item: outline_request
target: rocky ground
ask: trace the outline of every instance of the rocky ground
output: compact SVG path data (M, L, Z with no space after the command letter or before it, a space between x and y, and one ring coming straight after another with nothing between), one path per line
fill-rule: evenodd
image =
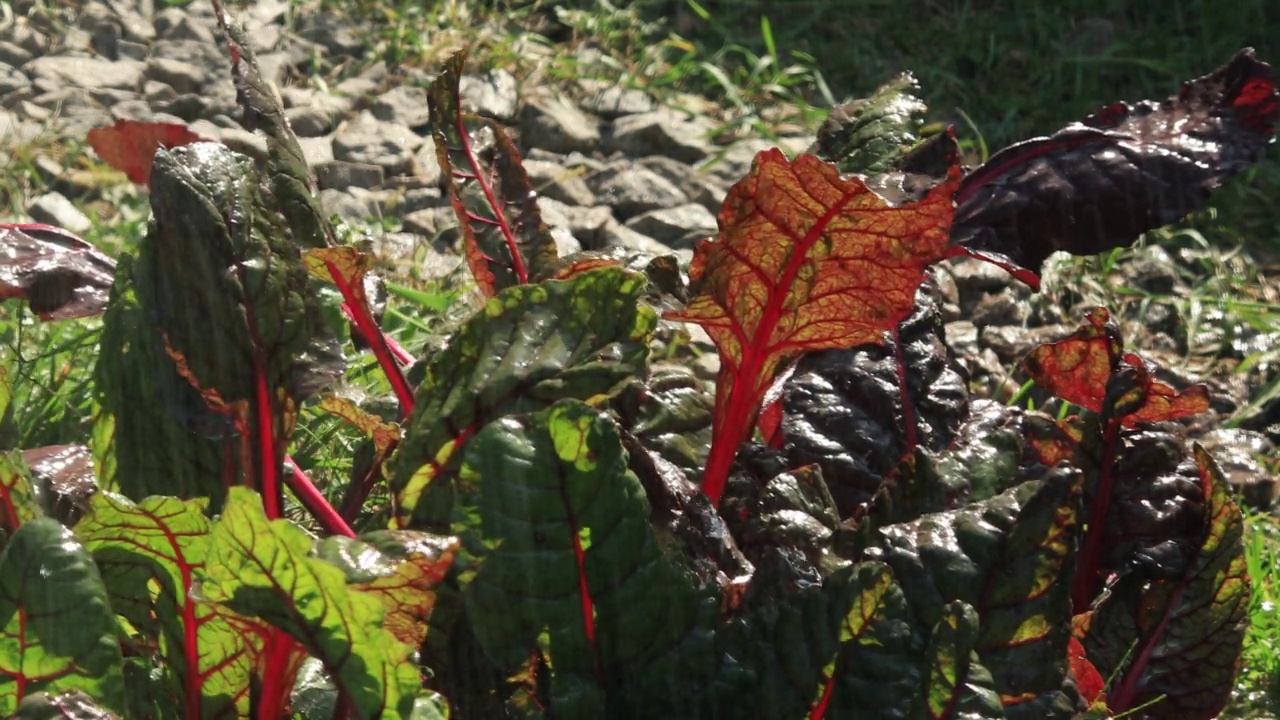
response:
M508 124L517 133L527 169L539 191L543 218L553 230L562 253L615 245L650 252L674 252L687 262L695 241L715 232L715 213L731 183L745 174L756 152L775 142L739 139L732 144L712 142L718 108L695 98L684 98L677 110L638 90L589 82L538 83L499 70L469 75L461 91L470 109ZM1052 264L1040 296L991 266L966 261L938 270L948 339L976 387L999 398L1010 398L1022 381L1009 370L1032 344L1070 333L1085 307L1107 301L1124 320L1131 344L1168 368L1172 382L1210 382L1216 397L1213 417L1201 418L1193 431L1214 447L1253 503L1269 506L1276 492L1270 469L1275 457L1275 422L1262 407L1241 429L1215 429L1256 397L1273 370L1262 362L1246 373L1235 372L1242 360L1277 346L1275 336L1229 323L1213 309L1158 298L1187 298L1207 262L1226 274L1241 270L1207 249L1165 251L1153 245L1107 276L1089 275L1078 260ZM421 70L396 70L368 59L361 35L340 17L279 0L252 2L243 17L265 73L278 87L289 118L316 173L327 208L355 226L378 226L376 237L386 258L427 274L447 272L459 264L451 243L456 220L443 194L428 123L425 86L432 77ZM91 0L39 6L20 0L0 17L0 148L50 132L67 141L82 141L88 130L123 118L188 123L196 132L254 156L265 153L264 141L241 128L226 57L215 37L212 7L198 0L185 7L162 7L151 0ZM33 162L52 190L29 201L25 217L0 217L0 223L33 219L85 233L104 192L82 168L64 166L56 142ZM715 354L706 352L695 362L700 374L715 374ZM814 138L800 135L778 141L789 150L805 149ZM1274 289L1256 288L1252 298L1275 303ZM1117 291L1121 286L1151 294L1155 302Z

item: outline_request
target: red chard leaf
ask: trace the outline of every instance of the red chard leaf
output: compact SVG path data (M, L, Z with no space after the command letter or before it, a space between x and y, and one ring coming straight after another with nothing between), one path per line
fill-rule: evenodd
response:
M910 314L927 266L944 255L953 210L952 195L960 178L957 167L919 202L894 208L857 178L842 179L834 166L805 154L790 162L779 149L759 153L749 176L732 188L719 215L720 238L699 244L689 273L697 294L684 310L666 313L666 318L701 324L718 347L721 358L712 449L703 480L704 490L717 505L739 444L748 438L762 403L782 361L806 352L882 342L884 333Z
M1077 638L1073 636L1068 643L1068 658L1072 674L1081 695L1089 705L1093 706L1096 701L1101 700L1105 703L1105 682L1101 675L1094 665L1088 660L1083 646Z
M141 185L149 185L156 150L162 148L168 149L207 140L181 124L150 122L120 119L113 126L88 130L87 141L103 161L126 175L131 182Z
M41 516L41 510L29 472L19 452L0 453L0 529L10 537L24 524Z
M1252 49L1243 49L1214 73L1185 83L1179 93L1162 102L1143 101L1133 106L1117 103L1049 137L1021 142L997 153L965 179L956 197L958 205L951 237L959 248L1007 257L1015 264L1038 272L1044 260L1056 250L1084 256L1131 244L1143 233L1178 220L1202 206L1213 189L1257 162L1274 136L1280 116L1280 99L1270 66L1257 60Z
M40 224L0 225L0 300L14 297L26 299L32 310L44 320L61 320L95 316L102 313L106 307L115 271L115 261L75 235L59 228Z
M520 161L519 152L497 123L462 111L459 88L466 52L459 52L449 60L429 93L430 115L438 162L448 180L451 202L457 216L470 268L481 289L488 295L512 285L528 283L535 278L552 274L559 262L553 238L542 220L536 201L536 193Z

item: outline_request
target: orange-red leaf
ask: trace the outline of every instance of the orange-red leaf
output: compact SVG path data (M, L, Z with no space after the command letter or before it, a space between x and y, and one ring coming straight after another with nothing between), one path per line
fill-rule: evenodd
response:
M166 149L207 140L181 124L118 120L112 127L90 129L86 140L103 161L126 174L130 181L142 185L149 185L151 170L156 150L161 147Z
M1087 323L1066 339L1042 345L1029 353L1023 362L1024 369L1033 380L1064 400L1099 413L1109 404L1111 413L1129 428L1138 423L1167 421L1200 413L1209 409L1208 391L1204 385L1196 385L1179 392L1170 386L1155 380L1152 370L1140 356L1124 352L1119 328L1106 309L1099 307L1088 313ZM1123 392L1119 386L1116 381L1124 382Z
M1084 647L1076 637L1071 637L1068 642L1068 658L1072 674L1082 697L1092 707L1101 695L1105 704L1105 681L1094 665L1087 659Z
M375 448L380 455L385 455L399 442L401 435L399 426L393 423L387 422L364 410L349 399L336 396L328 396L320 401L318 408L344 420L368 436L374 444Z
M945 255L954 208L952 197L960 177L956 168L919 202L894 208L857 178L842 179L834 166L805 154L790 162L780 150L761 151L749 175L732 188L719 215L720 237L699 244L689 274L699 292L684 310L667 314L668 319L700 323L715 342L721 357L713 444L702 486L716 503L738 445L747 437L780 362L799 353L882 341L882 334L909 314L926 267Z

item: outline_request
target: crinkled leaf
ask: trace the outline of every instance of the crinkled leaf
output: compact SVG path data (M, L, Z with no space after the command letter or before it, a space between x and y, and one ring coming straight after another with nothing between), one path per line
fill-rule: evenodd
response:
M645 372L649 338L658 320L653 311L640 305L639 298L647 286L643 276L616 268L604 268L569 279L509 288L491 300L453 335L446 349L428 359L404 439L393 461L391 483L395 496L397 523L444 530L450 508L451 485L467 441L491 421L506 414L534 411L563 398L591 399L611 392L618 383Z
M1135 572L1122 577L1099 602L1082 625L1083 643L1089 658L1104 675L1118 677L1107 696L1108 707L1117 714L1164 696L1144 710L1144 716L1155 719L1201 720L1216 717L1229 699L1239 663L1250 593L1243 546L1243 521L1239 510L1230 497L1227 482L1207 452L1197 445L1194 451L1205 507L1201 539L1181 576L1147 582L1145 575Z
M481 290L489 295L513 285L526 283L559 265L555 242L541 217L533 187L521 163L518 150L497 123L462 111L459 89L466 53L461 51L450 58L429 92L430 115L438 162L448 182L451 202L457 216L470 268Z
M203 599L223 604L238 613L263 620L283 630L323 663L343 688L361 718L404 718L410 714L420 681L408 648L382 627L384 611L378 599L347 586L341 570L312 556L313 543L303 530L285 520L268 521L257 493L240 487L231 488L225 509L210 535L210 550L203 572L198 574L198 592Z
M632 250L618 246L608 246L602 249L583 251L564 257L550 276L562 280L596 269L607 267L622 267L645 274L650 281L646 296L655 307L672 309L683 306L689 299L688 282L684 272L680 268L679 259L674 255L654 255L642 251ZM547 279L539 275L536 280Z
M716 608L715 598L700 590L682 564L665 555L651 526L641 484L627 469L627 458L611 420L580 401L566 400L538 413L508 417L492 422L474 438L460 474L454 526L463 542L461 579L465 584L465 603L475 634L489 657L510 673L527 663L532 648L540 649L552 669L549 702L558 717L663 717L653 706L677 709L685 699L674 688L689 688L694 678L716 670L709 635L690 630Z
M882 341L882 335L911 313L926 267L943 255L953 210L951 196L960 177L956 168L920 202L895 208L876 195L859 178L842 179L835 167L807 154L789 162L779 149L759 153L750 174L732 188L719 215L720 238L698 244L690 273L697 294L684 310L666 314L666 318L701 324L721 352L721 368L717 381L717 411L712 447L703 483L714 504L718 501L738 446L748 435L781 361L808 352Z
M207 140L189 129L185 124L150 122L122 119L107 127L90 129L87 134L87 142L104 162L125 174L132 183L149 186L155 153L160 148L168 149Z
M981 503L879 529L880 556L892 568L922 626L933 626L945 616L947 603L957 600L975 607L980 621L977 649L1010 718L1069 718L1075 703L1075 688L1065 687L1071 612L1070 592L1079 523L1080 475L1071 468L1058 468Z
M980 643L978 616L972 607L961 601L954 601L947 604L934 629L927 654L929 659L929 674L924 683L924 701L913 717L931 720L992 720L1006 717L999 696L992 688L992 675L982 666L976 650Z
M362 535L359 540L342 536L330 536L320 542L315 555L344 571L349 585L362 592L378 597L385 610L383 626L405 645L413 649L421 646L428 630L428 621L435 603L436 589L450 568L458 548L458 539L410 531L379 531Z
M10 536L24 524L41 516L42 512L28 469L20 452L0 453L0 529Z
M117 720L118 716L99 706L91 697L78 689L69 692L53 695L43 692L30 695L23 699L13 716L12 720Z
M1042 345L1028 354L1021 365L1031 378L1060 398L1111 418L1122 419L1123 425L1131 427L1141 422L1159 422L1201 413L1209 409L1208 388L1200 383L1180 392L1154 379L1152 368L1136 354L1124 352L1118 326L1105 308L1096 308L1087 315L1087 323L1067 339Z
M15 297L26 299L32 310L44 320L64 320L98 315L105 310L117 263L93 246L66 230L43 224L0 225L0 299Z
M816 465L809 465L787 472L780 473L762 484L738 474L733 476L726 490L721 510L731 531L748 559L758 565L762 553L780 549L803 556L816 571L820 572L840 520L835 505L821 471Z
M98 490L90 448L80 445L53 445L21 451L22 459L29 470L38 502L44 514L53 517L69 527L73 526L87 509L89 500Z
M268 628L260 622L237 614L222 606L191 599L194 577L202 571L210 550L210 522L204 514L207 501L154 496L136 504L122 497L105 494L93 498L91 511L77 527L77 533L102 570L114 610L143 634L156 634L163 638L163 654L154 659L163 661L173 676L167 690L175 707L182 707L185 718L241 717L249 713L251 680L261 657Z
M681 366L661 366L653 369L649 378L633 380L616 398L614 408L622 426L647 448L657 453L691 477L697 477L705 465L707 448L709 444L714 407L714 397L705 383L688 368Z
M27 522L10 538L0 558L0 617L5 625L0 632L0 713L11 714L22 700L32 693L82 690L112 711L122 708L124 689L121 652L116 637L117 627L99 571L91 556L69 531L52 519L38 518Z
M899 325L895 342L867 344L805 355L783 389L783 445L793 466L815 463L821 467L842 517L848 517L877 492L915 445L937 452L951 444L969 412L968 387L945 346L942 319L936 302L922 289L913 313ZM945 509L942 505L934 507L918 506L919 513Z
M335 396L327 396L317 404L318 408L344 420L370 438L377 452L381 454L387 453L400 441L400 428L394 423L390 423L371 413L362 409L352 401L346 398Z
M817 135L816 154L825 160L836 164L843 173L873 174L890 170L908 149L919 140L920 118L928 107L913 94L920 89L912 73L903 73L877 89L871 97L836 106L824 122Z
M1173 222L1202 206L1214 188L1259 161L1280 120L1280 93L1275 86L1270 66L1255 59L1252 49L1243 49L1214 73L1185 83L1179 93L1162 102L1143 101L1134 106L1117 103L1049 137L1022 142L998 152L965 179L956 197L958 204L952 234L955 243L969 249L999 254L1037 273L1044 260L1056 250L1083 256L1130 244L1144 232Z

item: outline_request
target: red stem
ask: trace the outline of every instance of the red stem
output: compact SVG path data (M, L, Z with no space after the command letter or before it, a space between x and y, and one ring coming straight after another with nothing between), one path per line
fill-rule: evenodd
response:
M413 394L401 369L393 357L385 336L369 313L367 303L358 302L353 289L333 262L326 262L326 266L334 282L345 300L344 308L349 317L354 321L358 329L363 333L399 400L401 419L408 417L413 411Z
M274 415L272 411L270 390L267 385L263 364L260 357L255 357L255 368L257 376L257 433L260 455L261 475L259 489L263 497L264 511L269 519L277 519L282 517L280 480L278 474L275 437L273 430Z
M902 410L906 448L903 457L910 457L919 444L917 424L914 408L911 402L906 368L906 364L900 330L900 326L895 325L891 332L894 345L895 360Z
M1098 478L1092 510L1080 559L1080 564L1072 589L1073 615L1087 611L1093 599L1107 517L1111 502L1114 482L1113 467L1113 457L1121 426L1119 418L1109 421L1105 434Z
M519 245L514 233L507 220L503 205L497 202L491 183L487 182L478 158L473 151L469 140L469 136L462 112L457 112L455 120L455 127L462 144L461 150L466 154L468 163L471 167L474 179L481 189L488 205L494 212L497 226L501 231L508 246L512 261L512 270L520 284L528 283L528 273L519 250ZM465 217L459 217L459 223L469 223L472 218L464 209ZM462 108L460 100L455 96L455 107ZM455 171L454 175L463 176ZM462 207L456 204L456 208Z
M287 455L286 460L292 469L291 473L286 476L285 482L302 504L329 535L341 535L353 538L357 536L345 519L340 515L314 485L296 463Z
M400 365L411 365L415 360L413 356L388 334L380 331L382 335L383 339L391 353ZM344 314L354 325L356 322L355 315L348 303L344 302L341 307ZM366 338L364 341L372 347L372 342ZM363 331L361 333L363 337Z
M283 630L272 628L267 636L266 658L263 666L262 691L257 720L279 720L286 716L285 709L288 698L288 687L291 679L286 676L294 642Z
M350 524L360 511L380 476L380 470L383 460L383 456L376 457L365 476L359 480L353 479L348 487L338 511L339 516ZM393 445L384 452L389 455L396 445Z

